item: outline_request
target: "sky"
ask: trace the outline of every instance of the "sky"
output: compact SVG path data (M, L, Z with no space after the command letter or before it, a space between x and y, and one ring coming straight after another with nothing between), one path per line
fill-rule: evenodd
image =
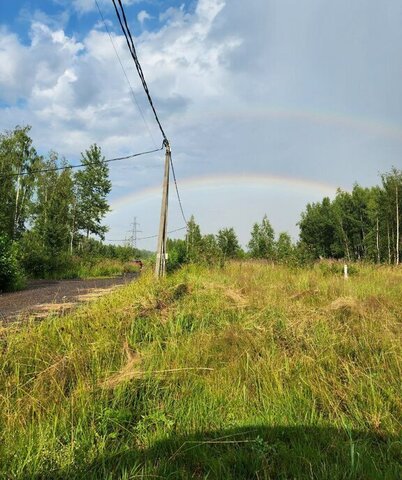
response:
M380 182L379 174L395 167L402 168L402 7L400 0L251 0L125 0L126 13L149 88L170 143L185 214L193 214L203 233L216 233L221 227L234 227L243 246L248 242L252 224L267 214L276 232L288 231L295 240L298 234L297 222L307 203L334 196L336 189L350 190L355 182L367 187ZM52 149L73 163L79 162L81 152L97 142L107 159L159 147L162 141L117 22L111 0L98 0L115 45L135 94L134 102L112 45L93 0L0 0L0 131L13 129L17 125L32 125L31 135L39 153L45 155ZM160 152L109 165L113 188L110 198L112 210L105 219L110 228L106 239L124 240L136 216L140 238L155 235L158 230L164 155ZM169 202L169 229L173 230L184 226L172 184ZM155 250L156 238L140 240L137 246ZM171 237L184 236L182 230Z

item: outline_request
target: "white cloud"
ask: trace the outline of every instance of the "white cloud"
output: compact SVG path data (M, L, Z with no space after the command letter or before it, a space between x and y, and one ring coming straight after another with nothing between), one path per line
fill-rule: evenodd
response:
M369 184L377 181L377 173L400 163L402 130L402 92L398 73L402 68L402 35L396 20L398 5L390 18L379 8L354 8L349 28L343 14L348 2L332 4L331 24L319 0L309 0L307 6L290 1L199 0L193 13L188 13L184 7L168 8L158 16L162 23L160 30L143 32L136 39L137 49L154 101L171 142L179 178L230 172L310 178L348 188L355 179ZM32 123L35 143L42 152L53 148L73 160L93 142L99 143L108 157L152 147L153 143L134 104L107 34L97 25L78 40L53 24L36 18L31 25L31 43L23 44L15 34L5 29L0 30L0 102L11 104L0 114L0 130L9 129L16 124ZM112 166L112 176L116 186L114 195L126 194L128 190L160 184L162 154ZM159 146L160 136L140 85L123 36L112 35L149 126ZM291 201L274 205L275 197L266 197L266 206L258 195L255 208L251 196L249 212L276 207L275 216L294 222L294 213L289 213ZM186 190L186 202L192 210L199 207L206 231L217 201L192 202L191 192ZM232 201L228 200L217 214L221 226L234 217L228 213ZM75 7L81 14L93 9L94 1L75 0ZM255 218L242 211L239 221L244 234ZM143 217L157 218L158 207L144 205ZM306 190L303 200L297 199L301 210L313 193ZM123 218L116 211L113 218L117 229ZM144 221L143 230L152 234L152 226ZM172 224L180 222L173 211ZM285 193L292 195L291 186Z
M136 142L145 145L144 134L147 130L133 106L110 40L106 33L93 28L80 43L60 29L51 29L48 25L35 21L31 27L31 44L27 46L21 44L15 35L5 31L0 34L0 59L5 67L0 74L0 99L11 104L19 98L24 98L28 106L24 110L33 121L36 132L41 132L42 148L66 149L65 154L73 154L95 140L104 142L107 150L118 147L120 151L126 151ZM237 47L241 40L233 38L208 44L207 37L215 18L223 8L223 2L217 1L218 8L206 8L212 5L210 0L202 0L195 14L191 16L178 9L175 24L168 23L159 31L152 33L146 32L137 39L138 49L150 88L165 123L175 123L175 118L181 119L189 103L203 105L203 98L223 97L226 71L223 59L227 51ZM114 34L114 41L137 92L138 99L157 138L158 134L126 48L124 37ZM60 133L56 142L46 134L49 126ZM17 109L13 109L13 116L21 112ZM82 143L77 144L77 138L82 139ZM23 79L15 83L15 78Z
M147 20L151 19L152 17L146 10L142 10L138 13L137 17L138 21L142 24Z

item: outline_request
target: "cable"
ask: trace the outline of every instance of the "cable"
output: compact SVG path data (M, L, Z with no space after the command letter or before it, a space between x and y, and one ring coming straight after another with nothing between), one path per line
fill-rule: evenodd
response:
M132 86L125 69L116 47L109 29L107 25L104 17L98 2L98 0L95 0L96 5L100 16L113 48L123 73L128 85L131 92L131 97L134 103L138 109L146 127L154 145L156 146L156 143L149 126L146 120L143 112L138 102Z
M145 237L137 238L137 241L142 240L150 239L159 237L158 236L158 234L154 235ZM169 234L173 233L187 229L187 226L185 226L183 227L169 231L166 233ZM127 240L128 239L107 239L104 241L109 242L123 242Z
M162 126L152 100L147 83L146 82L144 74L138 58L132 36L128 25L127 20L123 6L121 0L118 0L121 12L121 16L120 14L115 0L112 0L116 13L120 26L124 35L130 52L134 62L145 92L147 96L149 103L154 114L155 119L158 125L165 143L169 142Z
M119 23L135 65L144 89L158 125L164 140L164 146L168 145L168 140L160 121L153 103L145 77L140 63L137 54L133 38L128 25L127 19L122 2L121 0L117 0L120 8L120 12L116 4L116 0L112 0ZM181 214L186 225L187 225L187 220L183 208L179 191L172 158L170 155L170 164L172 171L176 192L179 203Z
M45 169L41 169L26 171L18 173L6 174L0 174L0 178L5 178L19 176L29 175L37 173L43 173L62 170L69 169L79 168L87 165L91 165L91 163L85 165L81 163L76 165L69 165L58 167L54 167ZM140 156L157 152L162 150L164 147L162 144L162 147L157 149L142 152L122 157L118 157L106 160L101 163L109 163L129 159Z
M176 192L179 204L180 210L181 210L181 214L186 225L188 224L186 217L184 213L180 195L178 188L178 186L174 168L174 167L171 155L170 158L170 163L172 171L175 187Z
M169 231L166 233L169 234L173 233L187 229L187 226L186 226L184 227L183 227ZM157 235L153 235L151 236L138 238L137 240L144 240L153 238L157 238L159 236Z

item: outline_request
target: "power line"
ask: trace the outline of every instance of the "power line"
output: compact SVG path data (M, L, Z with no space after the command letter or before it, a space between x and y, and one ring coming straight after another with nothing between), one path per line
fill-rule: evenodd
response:
M186 225L188 223L185 215L184 212L180 195L179 191L176 177L173 163L172 158L171 156L170 158L170 162L173 176L175 187L176 192L179 204L180 210L181 210L181 214Z
M137 241L151 239L159 237L157 233L156 235L152 235L150 236L137 238ZM169 231L166 233L169 234L173 233L187 229L187 226L185 226L183 227ZM104 241L109 242L123 242L127 240L125 239L107 239Z
M146 127L154 145L156 146L156 143L149 126L146 120L143 112L138 102L131 83L129 79L123 64L116 47L111 34L99 5L98 0L95 0L96 5L100 16L103 23L106 31L108 35L114 51L131 92L131 97L135 105L138 109Z
M156 121L158 125L165 143L169 142L162 126L155 108L153 102L148 86L146 82L144 74L137 55L133 39L128 25L127 20L123 6L121 0L118 1L120 7L121 15L115 1L116 0L112 0L116 13L119 23L126 40L130 53L132 57L145 92L154 115Z
M170 152L169 143L166 135L154 106L152 98L140 63L138 57L133 39L127 20L124 8L121 0L117 0L120 8L120 12L115 0L112 0L119 23L138 73L153 113L162 135L164 141L164 145ZM172 171L176 192L182 217L187 226L186 216L185 216L175 173L172 157L170 156L170 164Z
M24 171L19 173L5 174L0 174L0 178L16 177L21 176L30 175L38 173L43 173L62 170L79 168L84 166L91 165L91 163L85 164L81 163L81 164L72 165L68 165L43 169L37 169ZM137 153L122 157L118 157L110 159L104 160L103 163L108 163L120 161L140 156L157 152L163 150L164 146L163 147L152 150Z

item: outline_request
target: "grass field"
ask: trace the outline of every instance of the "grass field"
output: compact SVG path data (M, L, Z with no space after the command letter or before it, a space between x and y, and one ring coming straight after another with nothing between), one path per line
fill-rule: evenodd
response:
M348 282L328 268L299 269L248 263L232 263L221 269L187 267L157 284L147 272L137 281L64 317L0 330L0 479L133 479L137 478L206 479L402 479L400 426L401 414L400 331L402 315L402 270L357 266Z

